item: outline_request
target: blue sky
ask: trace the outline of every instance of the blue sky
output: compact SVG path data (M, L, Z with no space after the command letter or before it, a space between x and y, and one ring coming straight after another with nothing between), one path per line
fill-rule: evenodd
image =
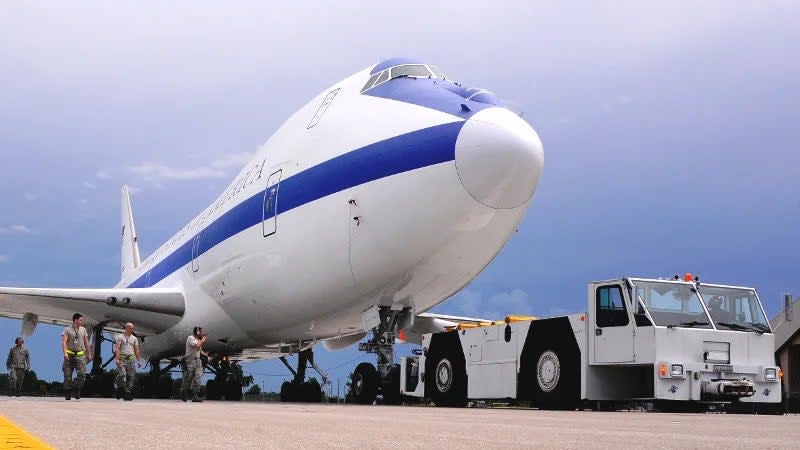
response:
M800 221L800 191L797 184L800 89L800 7L794 2L671 2L665 4L573 2L511 2L498 6L477 2L406 2L376 7L374 2L297 2L282 6L242 2L235 6L204 2L137 5L86 2L62 7L26 2L3 7L0 53L0 286L111 287L119 276L119 188L124 182L134 186L134 210L143 253L149 254L221 192L246 158L293 112L332 83L379 60L400 54L421 57L465 83L490 89L532 124L543 140L546 158L544 174L533 204L519 230L493 263L460 293L436 308L436 312L493 317L509 313L560 314L584 309L586 281L624 276L665 276L690 270L708 281L756 286L770 316L779 311L783 291L800 295L798 225ZM42 325L28 341L39 375L52 380L59 376L58 329ZM329 354L320 348L317 360L343 381L359 355L354 349ZM269 388L276 388L286 371L279 362L269 361L244 366ZM20 323L0 318L0 343L12 344Z

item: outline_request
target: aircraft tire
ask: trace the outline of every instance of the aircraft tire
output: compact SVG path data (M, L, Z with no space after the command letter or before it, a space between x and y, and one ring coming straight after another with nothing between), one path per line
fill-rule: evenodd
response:
M223 394L221 385L222 383L215 379L213 379L206 382L206 400L220 400Z
M241 384L237 381L228 381L225 385L225 399L228 401L241 401L243 396Z
M302 383L300 390L301 401L311 403L318 403L322 401L322 392L321 387L315 379L311 379L314 381L307 381Z
M400 385L400 365L395 363L387 376L383 381L381 386L383 402L381 403L388 405L397 405L401 404Z
M281 387L280 394L280 398L281 402L295 402L299 401L300 393L300 386L296 383L289 381L284 381Z
M375 367L369 363L363 362L356 367L352 375L352 388L353 400L359 404L372 404L375 400L377 396L379 384L379 376Z

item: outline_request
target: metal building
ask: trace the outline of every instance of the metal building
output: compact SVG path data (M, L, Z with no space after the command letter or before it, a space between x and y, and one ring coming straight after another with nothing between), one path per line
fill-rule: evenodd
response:
M769 321L775 336L776 361L783 371L783 381L784 404L788 412L800 412L800 297L792 301L791 294L785 296L784 310Z

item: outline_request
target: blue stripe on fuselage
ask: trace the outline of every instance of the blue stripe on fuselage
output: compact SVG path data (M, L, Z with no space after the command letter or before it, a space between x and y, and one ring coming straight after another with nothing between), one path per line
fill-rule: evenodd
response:
M450 81L432 78L401 77L387 81L363 92L364 95L395 100L413 104L447 113L462 118L467 119L482 109L498 105L498 103L492 104L468 99L465 93L469 90ZM466 110L462 105L467 106Z
M340 191L389 176L453 160L455 156L455 141L464 122L458 121L411 132L371 144L336 157L282 180L279 187L277 206L278 215ZM236 234L262 222L263 214L264 191L260 191L232 208L178 248L128 286L133 289L152 286L192 261L192 248L196 237L198 244L198 256Z

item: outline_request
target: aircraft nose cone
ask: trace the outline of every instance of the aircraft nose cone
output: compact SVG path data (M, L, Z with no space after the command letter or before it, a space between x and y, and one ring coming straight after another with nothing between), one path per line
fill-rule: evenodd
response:
M517 207L530 200L540 179L544 160L542 143L538 135L528 123L514 113L505 108L491 107L480 111L467 120L457 137L455 149L455 161L458 174L464 187L478 202L495 209L509 209Z

